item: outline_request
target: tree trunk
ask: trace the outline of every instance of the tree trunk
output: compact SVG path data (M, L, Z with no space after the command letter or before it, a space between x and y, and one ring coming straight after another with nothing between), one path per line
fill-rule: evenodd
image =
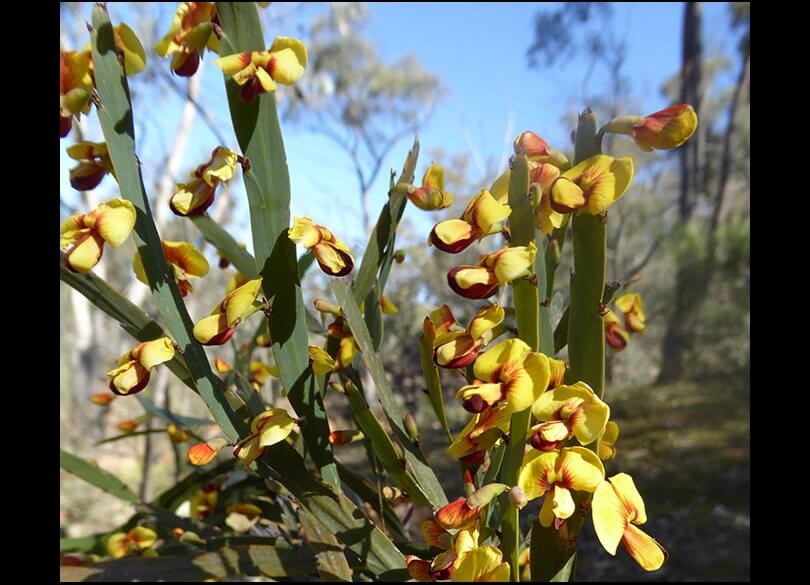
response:
M694 331L711 282L715 271L718 245L717 234L737 144L736 119L740 103L748 91L750 76L750 47L747 43L743 49L742 62L740 72L728 112L728 120L723 142L718 181L712 204L712 210L706 233L706 257L702 259L680 258L677 277L675 309L664 342L661 371L658 382L665 383L679 379L683 374L683 363L685 355L691 350L694 340Z
M690 334L693 328L694 315L691 309L695 301L694 296L695 289L693 281L695 273L694 258L683 258L678 256L673 310L662 345L661 368L657 383L668 383L682 378L684 356L691 345ZM683 29L683 49L680 102L692 104L700 120L701 112L700 107L702 96L701 77L702 55L701 28L701 2L686 2ZM699 125L696 135L680 149L680 169L679 218L681 227L685 227L692 217L698 193L700 161L699 156L702 130Z

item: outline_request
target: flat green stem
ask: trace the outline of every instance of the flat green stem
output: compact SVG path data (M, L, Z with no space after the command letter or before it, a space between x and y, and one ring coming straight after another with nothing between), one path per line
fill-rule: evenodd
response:
M509 203L512 209L509 221L511 236L511 246L526 246L535 239L535 227L529 199L529 166L527 157L521 156L513 159L509 190ZM526 280L518 280L513 285L513 296L519 337L535 351L539 350L540 338L538 286ZM523 458L524 448L531 418L531 412L528 408L511 416L509 441L506 447L501 470L500 481L510 486L515 485ZM502 531L501 546L503 556L510 564L510 581L519 581L519 572L518 561L520 549L520 539L519 512L504 493L500 499L502 513L501 522Z

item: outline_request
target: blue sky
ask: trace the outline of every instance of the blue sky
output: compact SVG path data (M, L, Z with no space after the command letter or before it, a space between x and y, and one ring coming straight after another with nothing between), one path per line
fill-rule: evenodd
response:
M541 72L528 69L526 51L533 39L533 15L551 5L538 3L371 3L369 20L365 32L388 63L409 52L415 55L426 69L439 77L448 92L419 136L423 152L417 172L419 178L428 162L427 152L438 147L449 153L472 152L474 162L490 157L504 161L513 138L522 130L533 129L559 148L567 147L570 129L561 124L565 112L583 107L580 87L585 61L580 57ZM357 186L348 157L322 139L289 126L283 127L293 191L293 214L306 214L328 226L355 247L363 244ZM631 82L631 94L642 107L641 115L669 105L660 92L661 84L677 70L680 61L683 3L615 3L614 28L628 43L627 71ZM160 138L158 128L171 132L180 118L181 102L172 96L160 103L160 113L150 112L154 119L147 136L138 138L141 160L150 160L150 152L161 152L160 141L171 143L171 135ZM704 3L705 53L729 51L734 42L729 35L726 3ZM232 136L221 76L208 56L203 81L208 112L222 123L226 136ZM386 197L388 168L400 169L411 140L404 140L390 155L370 195L371 217L375 218ZM204 161L217 143L212 133L199 121L189 141L184 170ZM405 215L426 233L439 217L409 206ZM111 16L134 25L138 15L125 3L110 3ZM66 178L72 162L62 153L63 199L74 201ZM607 89L606 76L596 73L588 89L594 94ZM98 189L101 198L117 196L114 182L107 178ZM161 60L148 49L148 66L169 68L168 60ZM167 4L162 31L167 31L175 4ZM268 47L275 34L296 35L294 30L265 31ZM308 21L320 7L310 5L298 20ZM247 205L242 202L235 212L246 226ZM139 103L136 95L135 116L151 105L145 100ZM100 130L91 128L90 139L101 140ZM234 189L238 199L245 196L240 184ZM246 241L250 235L241 229L238 237ZM148 164L145 168L147 186L151 183ZM275 2L268 10L285 10ZM63 150L70 139L61 140Z

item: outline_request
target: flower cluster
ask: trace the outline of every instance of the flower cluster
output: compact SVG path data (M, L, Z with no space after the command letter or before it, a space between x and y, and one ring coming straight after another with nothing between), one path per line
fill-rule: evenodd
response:
M566 362L535 351L521 339L493 340L510 330L504 323L505 311L497 304L481 307L465 329L458 325L448 305L432 311L424 321L422 343L432 348L434 364L445 369L467 368L467 382L456 394L464 409L474 415L455 438L447 451L462 463L470 496L459 498L436 511L421 527L427 543L445 551L431 560L408 557L408 574L420 581L509 579L510 567L497 548L477 546L482 508L497 495L509 489L509 501L519 509L532 500L543 497L538 522L544 527L558 531L582 507L590 504L596 533L605 550L614 555L620 541L644 570L657 570L668 556L662 546L635 526L646 521L644 505L631 478L621 473L607 478L603 461L615 458L619 427L610 417L610 407L582 380L567 380ZM634 174L632 158L598 154L575 164L533 132L522 132L514 142L515 155L528 157L531 203L535 227L543 236L564 225L565 214L602 215L627 192ZM441 221L430 232L429 243L447 253L459 253L478 240L501 233L509 240L509 229L501 224L511 216L508 194L512 170L508 170L472 198L460 218ZM459 265L448 272L448 284L457 294L470 299L486 299L520 278L539 286L534 273L537 248L530 239L528 245L508 245L492 253L482 255L476 265ZM672 148L683 143L694 131L697 119L689 106L676 106L650 116L614 121L600 131L630 134L641 147ZM475 490L472 470L487 464L488 452L510 435L513 415L530 409L534 424L526 435L524 453L515 485L489 484ZM626 293L614 302L623 319L605 307L606 342L618 350L626 345L628 332L641 333L645 330L644 308L638 293Z

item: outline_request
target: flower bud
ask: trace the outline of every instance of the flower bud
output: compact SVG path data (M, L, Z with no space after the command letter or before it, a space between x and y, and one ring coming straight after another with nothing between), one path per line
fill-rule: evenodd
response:
M340 446L360 441L364 438L364 434L358 430L340 430L330 432L328 436L329 443L336 446Z
M211 462L215 457L218 451L227 445L227 440L223 438L217 438L205 443L199 443L189 448L187 455L189 461L192 465L199 466L205 465Z
M90 401L94 404L105 407L108 406L114 400L116 396L107 392L100 392L90 396Z
M403 419L405 427L412 441L418 444L419 440L419 433L416 422L411 414L407 413Z
M116 425L119 430L125 433L130 433L135 431L139 425L138 421L130 420L126 420L120 422Z
M519 486L513 486L509 491L509 499L512 504L519 510L521 510L527 505L528 501L527 497L523 491Z
M468 504L470 507L477 508L488 505L493 499L509 489L508 485L500 483L491 483L482 487L473 493L468 499Z

